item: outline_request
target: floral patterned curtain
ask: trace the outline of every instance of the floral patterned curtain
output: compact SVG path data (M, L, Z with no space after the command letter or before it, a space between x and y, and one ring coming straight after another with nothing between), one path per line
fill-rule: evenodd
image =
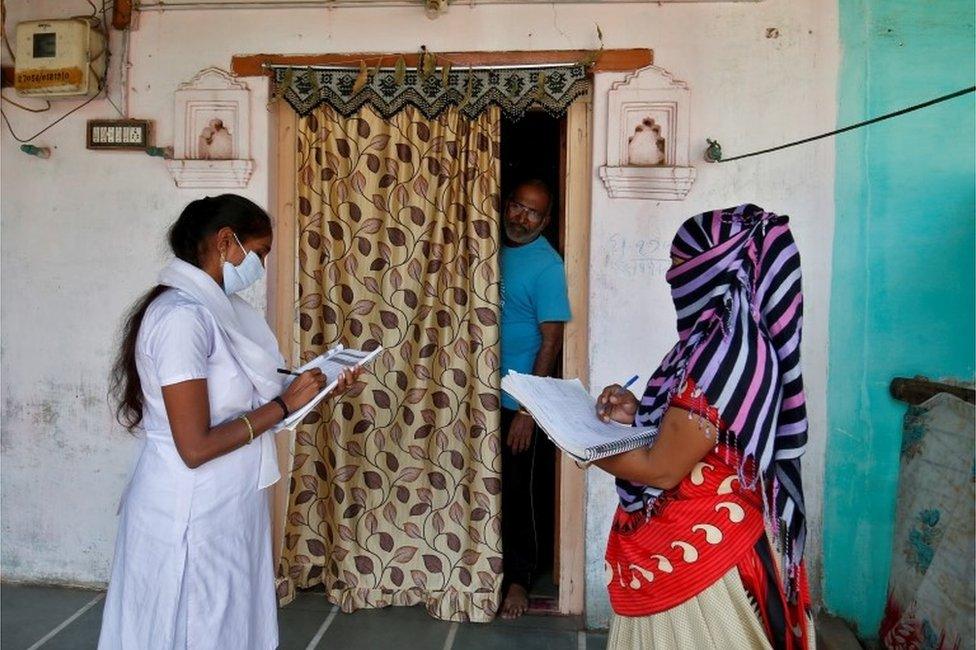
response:
M329 599L348 612L360 608L425 603L430 614L444 620L491 621L497 608L501 580L498 313L498 236L500 112L494 107L469 120L452 107L430 120L409 106L385 120L367 106L348 119L322 105L300 120L298 135L297 349L303 362L338 344L366 349L385 348L362 379L345 397L328 402L298 428L294 453L285 541L279 566L279 597L288 601L296 588L324 584Z

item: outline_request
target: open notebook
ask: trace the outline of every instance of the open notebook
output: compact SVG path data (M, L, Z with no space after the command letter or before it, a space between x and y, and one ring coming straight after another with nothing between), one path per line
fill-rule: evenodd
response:
M303 372L317 367L325 374L329 382L310 402L291 414L278 425L280 429L292 428L303 420L306 415L313 409L337 386L339 375L343 370L365 365L383 350L379 347L369 352L360 350L345 348L339 345L298 368L296 372Z
M601 421L596 415L596 401L586 390L578 379L565 380L510 372L501 380L501 387L530 412L537 423L557 447L582 462L589 462L651 444L657 435L656 427L635 427Z

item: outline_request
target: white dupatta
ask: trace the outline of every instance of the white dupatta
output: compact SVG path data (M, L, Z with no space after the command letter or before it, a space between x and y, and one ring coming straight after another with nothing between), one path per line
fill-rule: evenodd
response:
M284 362L273 333L261 314L241 298L235 295L228 297L220 286L204 271L180 259L175 259L161 270L158 279L160 284L178 289L208 310L213 316L233 355L255 388L255 395L251 407L256 408L270 401L281 393L284 387L284 377L276 371ZM280 478L273 428L259 437L261 457L257 489L262 489L273 484Z

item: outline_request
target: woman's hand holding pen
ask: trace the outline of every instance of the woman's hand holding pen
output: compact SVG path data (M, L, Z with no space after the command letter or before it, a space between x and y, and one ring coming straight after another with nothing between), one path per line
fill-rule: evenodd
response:
M604 422L614 421L626 425L633 425L639 402L637 398L624 386L613 384L604 388L597 401L596 409L598 418Z
M285 389L281 396L290 412L295 412L314 398L327 384L327 379L320 369L314 368L299 374ZM342 378L340 378L340 387L342 384Z
M295 412L314 398L329 382L328 377L317 367L301 373L284 369L278 369L279 373L292 375L296 376L281 395L289 412ZM339 375L336 386L330 395L341 395L348 391L358 380L363 371L363 367L356 367L343 370Z

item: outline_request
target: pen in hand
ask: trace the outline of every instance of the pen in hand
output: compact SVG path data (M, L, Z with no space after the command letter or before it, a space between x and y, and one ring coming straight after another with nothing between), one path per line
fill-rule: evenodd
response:
M284 368L278 368L277 371L278 373L296 376L300 376L302 374L299 372L294 371Z
M614 394L619 395L625 391L639 379L639 375L634 375L622 386L616 390ZM614 405L608 399L602 409L601 413L604 417L608 417Z

